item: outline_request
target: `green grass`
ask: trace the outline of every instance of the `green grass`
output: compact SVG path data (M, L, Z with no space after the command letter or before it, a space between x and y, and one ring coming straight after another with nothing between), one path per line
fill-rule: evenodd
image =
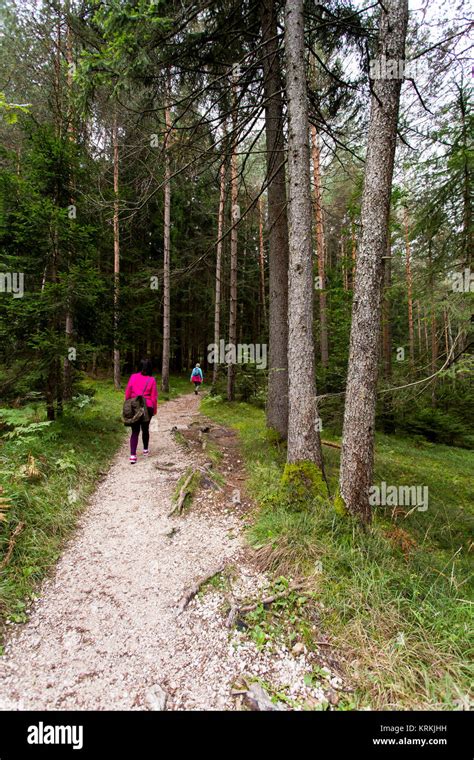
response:
M67 539L76 525L78 517L96 486L99 478L106 473L111 459L128 433L121 422L123 391L115 391L111 382L86 378L81 385L76 402L66 405L63 417L43 427L45 419L44 404L37 403L18 409L0 408L0 419L4 418L11 425L0 430L0 484L5 502L5 522L0 522L0 566L6 555L13 530L22 522L24 527L17 537L9 562L0 572L0 630L6 619L21 623L26 617L25 609L39 582L54 566ZM172 376L170 380L170 394L159 394L159 404L190 390L185 378ZM13 425L16 437L8 437Z
M250 491L260 507L248 535L262 566L284 576L305 575L311 579L321 611L321 626L334 644L336 656L345 664L346 673L355 684L354 706L376 709L455 709L466 699L473 676L468 664L473 651L469 638L472 616L472 589L469 551L472 546L473 452L439 445L414 444L412 440L377 435L375 483L385 480L389 484L428 485L430 506L426 512L414 512L406 517L392 518L390 510L379 508L369 531L363 532L353 520L338 516L330 503L297 513L285 504L280 484L285 458L284 446L273 444L267 431L263 411L246 404L229 404L204 398L200 407L204 414L239 431L248 474ZM324 453L332 494L337 483L339 451L325 447Z
M169 381L169 393L165 393L160 390L161 378L157 376L159 403L162 403L170 399L178 397L179 395L191 393L193 389L188 375L171 375Z

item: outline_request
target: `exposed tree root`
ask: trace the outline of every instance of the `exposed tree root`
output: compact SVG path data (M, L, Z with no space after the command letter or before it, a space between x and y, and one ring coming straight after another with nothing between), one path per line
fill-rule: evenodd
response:
M225 569L226 563L222 564L216 569L199 580L185 592L178 604L178 614L181 614L186 608L190 602L200 590L203 585Z
M232 605L226 621L226 627L230 628L238 616L253 611L260 605L268 605L274 603L274 602L287 597L293 592L301 589L305 586L305 582L301 581L292 585L284 592L268 596L256 602L239 607L238 605Z
M197 470L195 469L189 474L180 490L176 504L170 512L168 516L172 516L176 511L179 514L181 514L184 504L186 497L190 492L188 488Z

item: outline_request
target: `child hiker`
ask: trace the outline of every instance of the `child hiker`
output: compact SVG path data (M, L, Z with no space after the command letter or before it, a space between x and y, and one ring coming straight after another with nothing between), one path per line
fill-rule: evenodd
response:
M203 382L203 373L198 362L193 369L191 375L190 379L194 386L195 395L197 395L200 384Z
M130 463L135 464L137 460L136 454L140 431L142 432L143 453L146 457L149 452L149 426L153 415L157 413L157 402L158 398L156 381L152 374L152 365L150 359L142 359L140 363L140 371L131 375L125 393L125 399L130 399L141 395L145 399L146 408L144 416L139 420L131 425L132 431L130 441Z

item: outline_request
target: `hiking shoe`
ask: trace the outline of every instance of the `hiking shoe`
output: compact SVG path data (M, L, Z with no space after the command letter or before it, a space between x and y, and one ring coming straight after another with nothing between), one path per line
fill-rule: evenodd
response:
M144 456L148 456L149 452L149 450L147 449L143 449L143 454Z
M131 455L130 458L130 464L135 464L137 462L137 458L136 455Z

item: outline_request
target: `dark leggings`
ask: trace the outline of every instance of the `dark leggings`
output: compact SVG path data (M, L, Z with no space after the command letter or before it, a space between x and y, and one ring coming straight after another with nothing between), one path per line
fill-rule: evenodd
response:
M147 422L142 419L132 425L132 432L130 440L130 449L131 455L136 455L136 452L139 438L140 430L142 431L143 448L148 450L149 438L149 427L153 413L153 409L148 406L148 411L149 421Z

